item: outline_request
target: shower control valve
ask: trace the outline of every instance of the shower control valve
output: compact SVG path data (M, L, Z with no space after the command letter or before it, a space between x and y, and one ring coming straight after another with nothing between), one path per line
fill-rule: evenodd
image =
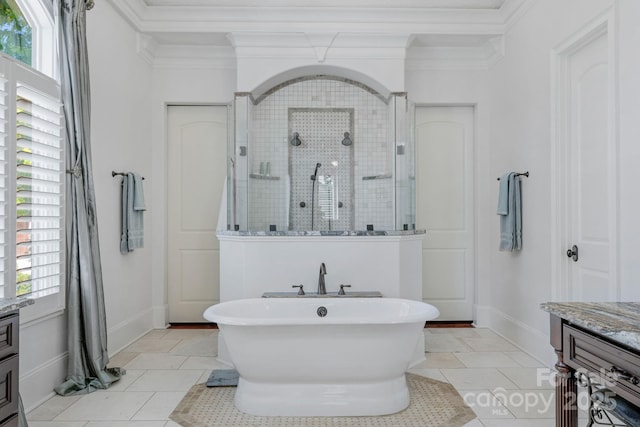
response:
M350 289L351 285L347 285L341 284L340 286L340 290L338 291L338 295L345 295L344 287L345 289L345 287L349 287Z
M303 289L303 285L301 284L299 285L293 285L292 288L299 288L297 295L305 295L305 293Z

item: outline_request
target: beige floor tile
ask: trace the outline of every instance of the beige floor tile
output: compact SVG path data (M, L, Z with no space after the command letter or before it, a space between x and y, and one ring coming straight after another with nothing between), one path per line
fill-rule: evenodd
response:
M481 419L481 421L485 427L555 427L555 421L551 419L515 419L511 420L505 419Z
M462 368L458 369L441 369L441 372L454 387L459 390L476 390L502 388L507 389L517 389L518 387L499 371L494 368Z
M66 397L55 395L29 413L28 418L29 421L43 421L52 420L62 412L82 397L83 396L66 396Z
M489 338L502 338L500 335L488 328L475 328L475 330L480 337Z
M189 356L199 356L212 357L217 356L217 335L209 336L202 336L181 341L180 343L170 350L170 354Z
M425 334L425 351L430 352L468 352L473 350L463 342L464 338L460 338L449 335L439 334Z
M521 389L534 389L538 388L543 389L553 389L555 386L555 372L548 368L528 368L520 367L516 368L508 367L498 369Z
M518 351L519 349L504 339L499 337L491 337L489 338L483 337L479 338L459 338L473 351L479 352L490 351L498 351L503 352Z
M142 353L123 367L126 369L145 370L156 369L165 369L170 370L179 369L182 364L187 360L187 356L182 356L163 353Z
M143 339L161 339L165 337L166 335L170 330L168 329L154 329L149 332L142 337L140 338Z
M208 337L217 337L219 331L215 329L169 329L166 335L162 338L169 339L188 340L201 338Z
M413 368L420 368L418 369L427 368L464 368L465 366L455 355L454 353L443 352L439 353L435 353L427 352L425 355L426 360L420 363Z
M118 391L124 391L134 382L145 372L144 370L126 369L126 374L120 378L117 382L113 383L108 390L113 392Z
M162 420L160 421L121 421L99 422L90 422L84 427L165 427L166 421Z
M123 350L127 352L148 353L154 352L159 353L168 352L182 342L181 340L150 339L143 338L137 341Z
M186 391L182 392L156 392L133 417L132 420L162 420L167 421L170 414L186 394Z
M192 386L197 383L198 379L203 375L204 370L148 370L142 375L132 384L127 389L131 391L186 391Z
M517 362L520 366L534 368L540 367L544 367L545 365L531 356L526 353L519 351L513 352L509 351L504 353Z
M458 390L458 392L465 402L476 414L480 419L488 419L501 418L512 419L515 417L490 390L485 389L483 390Z
M480 420L476 419L463 426L464 427L484 427L484 426Z
M472 368L491 367L495 368L504 367L520 367L517 362L501 352L469 352L467 353L455 353L455 356L467 367Z
M427 328L432 334L443 335L448 335L456 337L481 337L476 328Z
M128 421L151 397L154 393L150 392L127 391L121 392L97 391L83 396L77 401L57 416L53 421L87 421L91 420L98 421L118 420L123 421Z
M429 369L431 368L420 369L412 368L407 372L440 381L444 382L448 382L444 376L439 369Z
M77 421L73 422L67 421L34 421L28 420L29 427L83 427L87 426L87 421Z
M110 358L109 367L122 367L138 356L141 353L135 352L129 352L123 351Z
M518 418L526 419L537 418L555 418L555 391L546 389L521 389L519 390L493 390L494 395Z
M203 369L209 371L215 369L228 369L232 368L228 365L218 361L216 357L206 357L194 356L192 357L188 357L184 363L179 369Z

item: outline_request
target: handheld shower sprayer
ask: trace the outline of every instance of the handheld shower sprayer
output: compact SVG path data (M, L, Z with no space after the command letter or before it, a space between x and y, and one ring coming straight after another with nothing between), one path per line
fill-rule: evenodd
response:
M311 230L315 229L314 228L314 219L315 213L314 209L315 191L315 184L317 177L318 170L321 166L321 163L318 162L315 167L314 174L310 177L312 181L311 205Z
M311 177L311 180L314 181L316 180L319 167L321 167L321 163L317 163L315 168L314 173Z

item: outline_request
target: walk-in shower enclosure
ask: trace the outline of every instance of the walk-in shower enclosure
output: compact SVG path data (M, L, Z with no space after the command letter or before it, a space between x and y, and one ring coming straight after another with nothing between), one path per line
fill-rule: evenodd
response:
M415 152L412 128L413 108L405 93L395 93L385 96L362 84L342 78L327 76L314 76L287 81L255 98L249 93L237 93L231 107L230 124L227 200L227 229L234 231L364 231L415 230Z

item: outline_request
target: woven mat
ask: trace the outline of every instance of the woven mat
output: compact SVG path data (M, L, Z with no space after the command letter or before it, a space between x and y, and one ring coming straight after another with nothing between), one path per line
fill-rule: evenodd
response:
M391 415L372 417L261 417L245 414L235 408L234 399L236 388L230 387L221 387L207 388L204 383L193 386L171 414L169 418L184 427L345 427L350 426L369 427L462 427L476 417L474 413L463 401L459 394L450 384L412 374L406 374L411 398L409 407L403 411Z

